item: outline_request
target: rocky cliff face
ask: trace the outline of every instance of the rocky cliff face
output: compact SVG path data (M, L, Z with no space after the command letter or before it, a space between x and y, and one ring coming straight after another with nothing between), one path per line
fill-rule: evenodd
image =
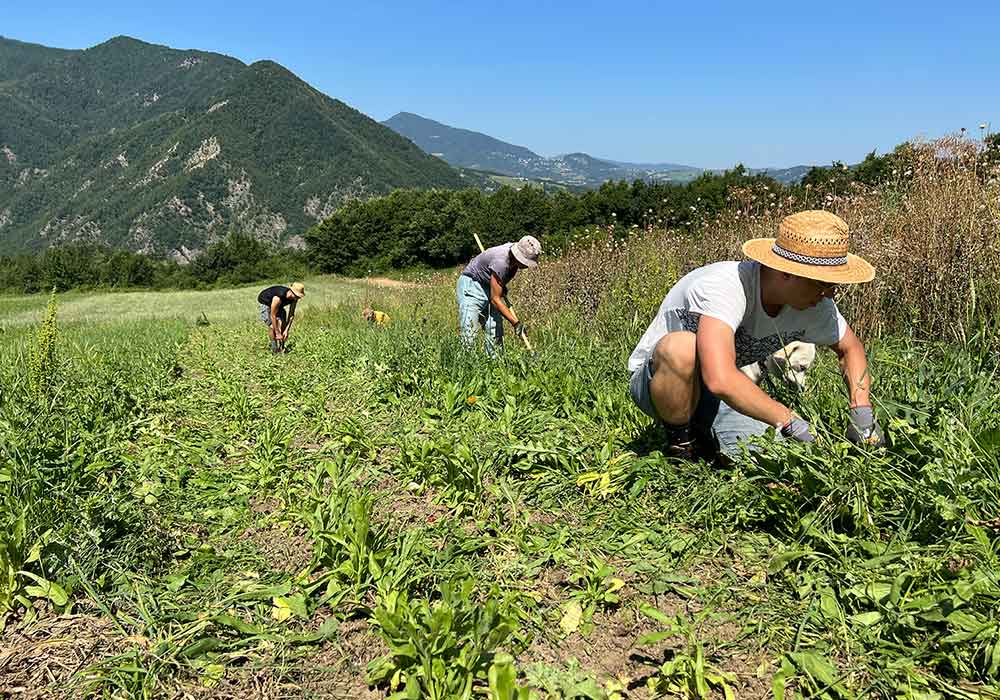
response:
M349 199L387 192L396 187L460 187L463 181L456 171L351 107L319 92L276 63L264 61L247 66L232 58L201 51L181 51L120 37L82 52L51 49L0 38L0 65L14 78L0 83L0 111L10 116L0 121L0 254L74 241L90 241L184 259L233 230L279 244L301 245L304 231Z

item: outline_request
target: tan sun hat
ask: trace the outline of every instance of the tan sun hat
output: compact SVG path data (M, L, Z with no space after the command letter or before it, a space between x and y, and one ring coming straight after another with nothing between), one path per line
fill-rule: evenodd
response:
M835 283L858 283L871 281L875 275L875 268L864 259L848 252L849 228L845 221L830 212L819 210L807 210L787 216L779 224L777 238L765 238L746 241L742 247L743 253L750 258L776 270L819 281Z
M290 288L295 295L299 298L303 298L305 293L304 289L304 285L300 282L293 282L290 286Z
M541 252L541 244L534 236L526 235L517 242L512 245L511 252L516 259L522 264L529 268L538 266L538 258Z

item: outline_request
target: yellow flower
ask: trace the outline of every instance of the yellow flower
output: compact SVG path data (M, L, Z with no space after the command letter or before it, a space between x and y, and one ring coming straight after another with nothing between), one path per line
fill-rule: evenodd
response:
M477 399L478 398L474 395L467 397L467 404L471 406L475 405Z

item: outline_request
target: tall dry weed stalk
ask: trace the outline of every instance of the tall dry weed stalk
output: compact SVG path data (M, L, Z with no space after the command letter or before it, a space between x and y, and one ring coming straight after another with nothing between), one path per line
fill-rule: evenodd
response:
M57 362L57 305L55 289L52 289L45 316L38 330L35 349L31 357L29 372L29 386L33 399L39 404L47 404L53 393L58 373Z
M692 268L719 260L740 260L743 240L775 236L780 218L806 208L824 208L844 218L852 228L852 251L868 259L878 269L874 282L840 288L837 302L857 332L867 338L897 333L919 338L963 342L981 328L998 335L1000 304L1000 167L984 158L981 144L958 137L917 144L909 150L905 168L892 174L891 180L873 188L854 182L847 193L810 192L791 197L762 186L731 191L728 211L706 220L693 211L689 230L665 230L652 224L643 230L616 231L614 226L591 232L580 245L571 244L566 255L519 281L537 313L546 317L570 314L605 331L607 335L641 332L673 282Z

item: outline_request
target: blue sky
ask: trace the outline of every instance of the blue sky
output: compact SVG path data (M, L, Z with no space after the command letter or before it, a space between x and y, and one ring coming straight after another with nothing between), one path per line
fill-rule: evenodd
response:
M380 120L405 110L529 147L542 155L579 151L619 160L680 163L723 168L741 162L754 167L858 161L873 148L882 152L909 138L934 138L965 127L975 134L983 121L1000 130L1000 3L845 2L747 3L548 2L438 3L203 1L176 0L154 4L119 1L17 3L7 0L0 23L0 35L61 48L85 48L121 34L178 48L196 48L227 54L246 62L274 59L323 91Z

